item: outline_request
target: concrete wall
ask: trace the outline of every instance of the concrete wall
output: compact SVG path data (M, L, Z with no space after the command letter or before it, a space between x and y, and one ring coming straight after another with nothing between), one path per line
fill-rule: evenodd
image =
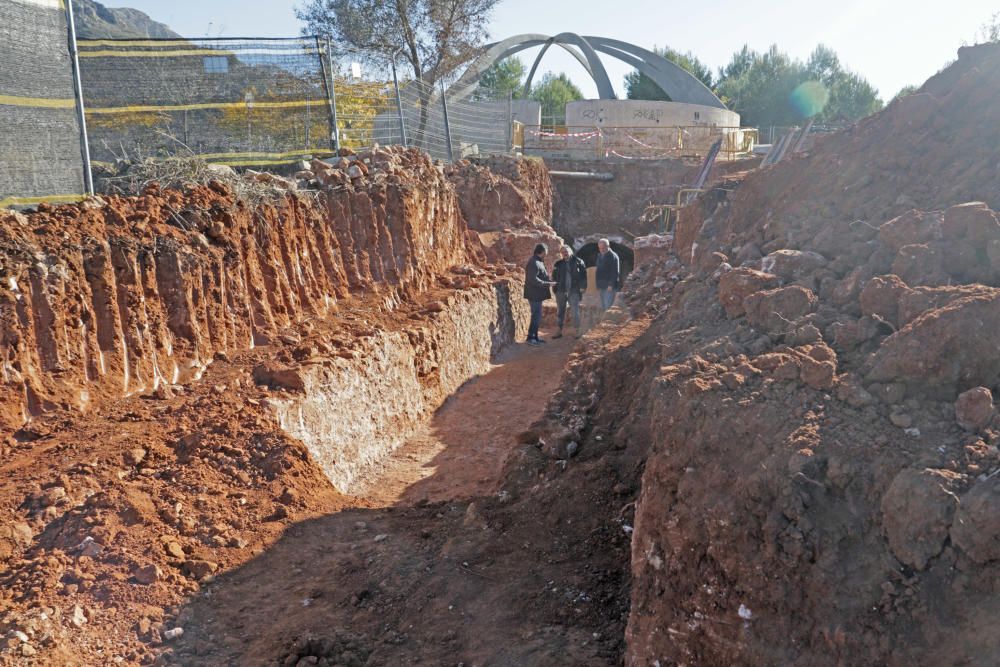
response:
M548 158L627 160L641 160L675 158L704 155L715 141L723 139L723 151L729 153L745 150L739 115L731 111L694 104L633 100L585 100L568 103L566 109L566 131L542 133L528 126L525 137L525 153Z
M518 99L512 100L510 104L512 116L512 120L520 122L528 126L536 126L541 124L541 105L538 101ZM499 111L506 115L508 108L508 103L505 101L497 101L495 102L469 102L468 105L472 107L480 107L492 113Z
M584 100L571 102L566 105L566 126L649 127L705 125L709 126L739 128L740 124L740 115L732 111L699 105L658 101L630 100Z

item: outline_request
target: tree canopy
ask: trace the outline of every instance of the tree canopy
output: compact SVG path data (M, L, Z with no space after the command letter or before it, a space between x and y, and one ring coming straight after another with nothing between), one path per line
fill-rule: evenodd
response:
M773 45L765 53L759 53L745 46L734 54L728 64L719 70L715 92L730 108L740 114L743 124L763 126L796 124L807 118L813 118L820 122L852 122L879 110L884 105L876 89L861 76L844 68L833 50L823 45L818 45L805 63L793 59Z
M693 53L682 53L669 48L653 48L656 52L691 73L720 97L729 108L739 113L744 124L761 126L798 124L808 117L821 122L848 122L857 120L882 108L877 90L861 76L844 68L835 51L820 44L804 63L793 59L773 45L763 53L755 51L745 45L731 56L731 60L714 75ZM626 94L629 99L658 100L670 101L669 97L650 79L636 70L625 77Z
M668 47L662 48L653 47L653 51L689 72L711 89L713 82L713 76L710 68L704 64L695 56L691 53L681 53ZM671 101L668 95L649 77L636 70L625 76L626 97L630 99Z
M329 35L341 51L355 51L360 58L378 66L387 66L397 52L410 66L414 77L432 83L447 76L474 57L485 40L491 11L500 0L308 0L295 10L298 18L305 23L303 34Z
M505 96L510 92L516 100L522 96L523 81L526 74L526 68L523 62L517 57L512 57L496 63L483 73L473 97L478 100L496 99L500 96Z
M559 74L546 73L538 83L531 88L530 98L541 103L541 111L543 118L551 117L556 124L562 124L565 120L565 106L569 101L583 100L583 94L564 72Z

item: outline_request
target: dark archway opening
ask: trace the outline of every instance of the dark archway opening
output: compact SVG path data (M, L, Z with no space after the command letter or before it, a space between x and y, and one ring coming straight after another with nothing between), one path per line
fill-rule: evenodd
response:
M619 257L623 281L632 271L634 267L634 251L628 246L612 241L610 243L611 248ZM596 242L591 242L582 246L576 253L583 260L587 267L595 267L598 254L598 247Z

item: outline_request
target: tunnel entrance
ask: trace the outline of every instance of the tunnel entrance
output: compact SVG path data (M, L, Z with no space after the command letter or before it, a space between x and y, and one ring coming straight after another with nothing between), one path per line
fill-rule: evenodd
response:
M631 273L634 267L634 252L630 247L610 240L611 249L619 256L622 276L622 282ZM576 253L584 262L588 268L596 266L596 261L599 252L597 242L591 242L583 245Z

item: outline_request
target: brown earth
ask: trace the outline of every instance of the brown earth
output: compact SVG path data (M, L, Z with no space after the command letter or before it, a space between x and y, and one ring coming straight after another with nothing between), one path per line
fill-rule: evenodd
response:
M1000 428L991 399L999 385L996 290L1000 279L990 248L999 237L996 161L991 156L997 107L985 102L997 93L1000 46L962 49L956 64L886 110L818 143L809 153L746 176L730 197L707 196L683 212L677 238L678 254L688 265L665 294L644 278L634 286L665 301L637 355L657 347L662 362L637 381L651 384L644 428L653 435L636 507L627 665L818 665L995 664L1000 648L990 628L1000 620L992 591L998 568L995 474L1000 468Z
M310 219L313 203L303 203L301 224L278 232L280 216L247 211L244 219L275 228L266 247L238 258L248 266L285 265L255 278L276 320L260 327L266 345L217 347L217 321L251 334L257 317L189 316L220 302L209 271L159 269L144 282L117 268L116 310L93 296L76 219L102 216L94 235L114 236L120 225L107 210L131 219L149 248L184 232L181 267L199 267L215 256L179 221L153 215L164 202L187 206L184 194L153 190L142 200L113 199L104 208L67 207L3 221L13 236L2 265L16 267L5 301L6 418L18 428L4 444L0 490L0 662L163 664L820 665L995 664L1000 658L995 582L1000 580L1000 422L992 398L1000 386L1000 218L993 144L1000 46L963 49L956 64L883 112L772 168L737 176L737 192L710 191L682 214L676 249L638 265L616 307L583 337L502 352L525 326L516 270L488 258L465 220L522 221L526 234L545 234L528 167L460 165L447 176L420 156L387 150L360 179L336 173L317 202L386 193L384 227L381 204ZM302 304L319 303L288 258L317 255L281 247L322 237L326 225L367 253L368 280L315 282L316 294L337 294L336 311L281 301L293 284ZM124 359L106 375L84 373L90 349L152 351L186 362L216 357L199 380L129 395ZM82 322L108 310L127 322L103 349L65 315L74 299ZM520 211L496 216L461 201L498 182ZM240 210L227 192L196 187L188 195ZM419 227L455 242L431 249ZM80 387L94 391L91 409L79 412ZM395 263L397 239L411 261Z

